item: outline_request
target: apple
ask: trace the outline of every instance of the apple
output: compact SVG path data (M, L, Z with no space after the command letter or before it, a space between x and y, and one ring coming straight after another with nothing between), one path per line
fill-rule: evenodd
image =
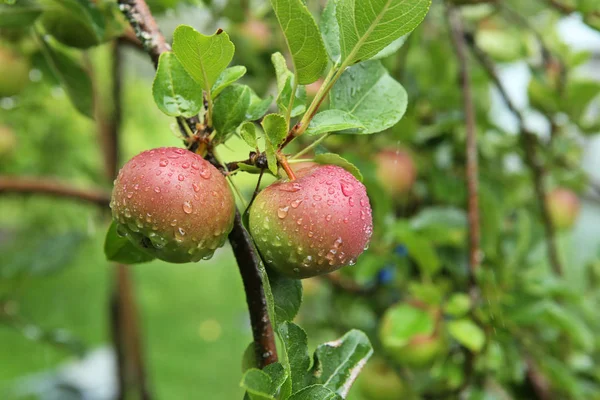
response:
M140 153L124 165L115 181L110 204L113 217L118 224L118 230L123 233L139 248L162 260L174 263L192 262L211 257L215 250L223 245L232 228L235 214L235 199L225 178L215 167L195 153L179 148L159 148Z

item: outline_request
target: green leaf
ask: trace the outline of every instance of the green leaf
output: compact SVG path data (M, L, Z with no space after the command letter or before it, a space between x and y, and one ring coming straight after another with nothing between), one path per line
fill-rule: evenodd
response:
M303 85L313 83L320 77L327 65L328 60L324 44L315 20L302 0L270 0L283 32L292 57L295 73L298 79L298 84Z
M247 391L248 395L251 400L275 400L275 398L271 392L272 382L268 374L258 369L253 368L246 371L240 384Z
M368 1L356 0L336 0L336 16L339 26L341 55L343 62L347 65L366 60L374 56L400 37L414 30L424 19L432 0L372 0Z
M270 282L274 299L276 318L276 324L278 325L286 321L292 321L298 313L302 300L302 285L300 280L288 278L274 272L269 273Z
M307 336L303 329L291 322L283 322L278 327L278 332L284 346L285 350L286 363L284 365L288 369L291 382L291 392L295 393L305 386L307 375L311 361L308 353Z
M278 114L269 114L263 118L262 124L265 135L265 148L269 170L275 175L277 174L277 162L276 153L278 145L282 143L287 134L287 128L288 126L284 116Z
M169 52L164 52L160 57L156 74L152 88L154 100L161 111L167 115L175 117L182 116L188 118L198 114L203 106L203 96L202 87L191 78L173 53Z
M363 332L356 330L351 330L340 339L320 345L315 352L315 361L312 370L317 382L322 384L329 389L345 398L359 373L373 353L372 346L367 336Z
M246 119L250 121L254 121L258 120L264 116L268 111L270 106L273 101L273 96L271 95L264 99L262 99L253 92L252 91L251 98L251 102L246 114Z
M41 19L42 24L48 33L52 35L59 41L69 46L80 48L87 48L98 44L105 38L106 23L106 19L102 12L101 8L94 2L85 0L49 0L47 4L47 9ZM73 30L77 30L77 34L72 34Z
M191 27L185 25L181 25L174 30L173 39L173 51L185 69L192 78L201 85L204 90L210 93L211 89L227 66L232 60L235 48L228 35L224 31L219 30L211 36L206 36L198 32Z
M246 117L246 113L250 105L251 91L249 87L245 85L234 84L224 89L220 96L215 101L213 111L213 125L217 133L218 140L225 140L228 135L234 132L241 123L245 121Z
M336 0L329 0L326 5L322 13L319 25L325 46L330 58L335 62L339 61L341 56L340 40L340 29L336 17Z
M324 133L351 130L351 132L343 132L346 133L352 133L359 132L365 128L357 118L345 111L332 109L320 112L314 116L305 133L310 136L320 135Z
M437 245L463 246L466 240L467 228L467 217L465 211L458 208L437 206L425 208L410 220L410 224L412 228L424 237L426 237L432 241Z
M78 59L62 48L59 44L55 44L52 38L46 36L38 38L44 56L56 76L76 109L82 114L90 118L94 118L93 96L92 83L90 77L85 70Z
M403 222L398 222L395 227L394 234L396 239L399 244L403 244L408 250L409 257L415 261L423 273L428 275L432 275L439 271L442 265L436 250L431 240L415 231Z
M252 368L246 371L242 379L241 386L246 389L249 397L253 400L264 400L262 399L274 400L277 392L287 378L287 372L280 363L274 363L265 367L262 371L258 369Z
M461 317L467 314L470 309L472 305L471 299L468 294L462 293L455 293L449 298L444 306L444 312L449 315L456 317Z
M374 56L371 58L375 60L385 58L393 54L399 50L403 46L407 39L408 39L409 35L408 34L402 36L395 40L387 46Z
M276 147L283 142L287 135L288 126L286 120L284 116L279 114L267 114L263 119L261 123L264 130L267 141L271 143L275 147Z
M219 76L213 86L211 90L211 94L213 99L215 98L227 87L238 80L245 75L247 71L246 67L242 66L234 66L225 69Z
M0 4L0 28L17 28L32 25L36 19L40 16L44 9L41 5L36 2L28 0L21 0L12 4L6 3Z
M447 324L448 330L451 336L464 346L472 351L477 352L481 351L485 343L485 334L481 328L472 321L468 319L462 319L458 320L450 321Z
M331 108L345 111L357 118L366 128L360 132L368 134L382 131L395 125L403 116L407 107L407 93L400 83L393 79L379 61L369 61L347 69L333 87L330 95Z
M271 142L265 139L265 155L266 153L267 162L269 170L272 174L277 176L278 172L278 167L276 155L276 149Z
M117 229L117 224L113 221L106 235L104 246L104 252L108 260L111 261L127 264L135 264L147 262L153 260L153 256L139 249L125 237L118 234Z
M9 243L10 248L1 248L2 258L2 263L0 263L0 278L5 279L26 275L33 276L47 276L58 271L69 265L73 258L78 255L78 250L85 239L84 235L78 232L69 232L65 233L38 239L18 237L15 239L19 241L20 245L18 251L13 251L16 242Z
M288 68L284 56L280 53L277 52L272 55L271 59L275 68L278 92L277 101L276 101L280 111L284 114L286 114L290 104L293 90L294 76ZM305 112L306 108L306 90L304 86L298 86L294 94L290 116L293 117L297 116Z
M394 347L401 348L408 344L416 335L431 335L435 329L435 322L432 317L427 311L405 304L399 304L388 309L384 317L386 323L380 331L380 339L387 347L394 348Z
M342 398L334 392L322 385L313 385L304 388L294 394L287 399L291 400L341 400Z
M251 122L244 122L241 126L239 131L240 135L243 139L249 146L253 148L257 148L256 129L255 125Z
M354 165L347 160L335 153L323 153L314 157L314 161L320 164L326 164L335 165L343 168L352 174L355 178L361 182L363 182L363 177L359 169Z

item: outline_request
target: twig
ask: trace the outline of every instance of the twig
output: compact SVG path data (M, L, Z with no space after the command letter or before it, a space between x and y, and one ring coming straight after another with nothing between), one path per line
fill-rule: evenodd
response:
M554 398L550 388L550 384L547 379L537 368L534 361L531 357L527 357L526 362L527 367L526 374L527 381L531 386L535 394L537 399L542 400L550 400Z
M233 229L229 235L229 240L233 250L242 278L249 310L255 348L256 358L259 362L261 368L277 361L277 351L273 329L269 317L266 299L260 272L258 268L260 261L259 257L254 248L251 237L243 226L240 213L236 210L235 220Z
M476 272L480 266L482 255L480 247L481 235L480 226L478 190L479 186L478 167L478 156L475 111L472 94L471 81L471 76L462 20L459 13L452 5L448 4L446 10L452 40L459 66L460 80L463 100L466 134L466 172L468 199L467 207L469 243L469 270L468 293L474 301L478 296L478 288L476 280ZM461 392L471 384L474 377L476 356L471 350L465 350L464 375L464 381L460 388Z
M277 361L277 355L274 335L268 312L267 303L259 268L260 260L254 249L252 239L244 227L238 209L236 213L233 229L229 236L229 240L235 255L245 288L257 357L262 367ZM161 53L170 49L159 29L144 0L118 0L121 9L134 29L136 36L140 39L156 66ZM213 155L209 152L206 158L214 164L223 169L216 161ZM192 126L196 126L192 120L186 120Z
M0 176L0 193L40 194L44 194L52 197L67 198L92 203L101 207L107 207L110 201L110 193L104 191L99 189L79 189L67 184L48 178L32 178Z
M119 399L125 399L131 384L139 393L139 398L146 400L151 398L147 383L138 318L137 306L135 301L134 290L127 266L115 263L117 273L114 278L113 291L109 309L112 338L117 358L117 379L119 383ZM112 74L112 87L110 93L110 102L113 106L111 113L106 113L98 96L99 91L95 88L96 117L99 133L101 137L107 177L111 182L117 175L118 161L118 141L122 119L122 62L120 50L120 41L116 40L112 44L111 64Z
M474 39L471 34L465 34L466 41L479 63L486 72L495 85L510 111L514 114L517 119L521 136L521 141L524 153L525 161L532 173L535 192L537 197L540 209L546 237L548 256L549 261L554 271L557 275L561 275L562 269L557 249L555 230L549 211L547 204L547 194L544 187L544 177L546 173L541 161L537 153L537 149L539 146L537 136L526 127L524 117L521 112L512 101L501 82L499 77L495 70L495 66L493 62L486 53L475 44Z
M576 8L569 5L565 4L560 1L556 0L546 0L546 3L553 7L553 8L566 15L571 14L578 11ZM595 10L597 11L592 11L588 14L587 15L595 16L596 17L600 17L600 10Z
M119 6L127 19L134 30L135 35L151 58L156 67L160 56L163 52L170 51L170 47L167 43L156 22L150 11L148 6L144 0L118 0Z
M478 158L475 113L472 94L471 77L465 40L463 24L460 16L453 7L448 5L448 17L452 39L460 69L460 78L462 87L463 105L466 128L466 172L468 196L469 253L470 269L470 293L476 288L475 273L481 262L479 204L478 191L479 183L478 178Z
M142 349L141 334L139 329L137 308L133 292L133 285L128 266L120 264L116 266L115 284L110 302L111 316L111 328L117 357L119 390L119 399L126 399L130 385L137 388L139 392L139 398L143 400L150 400L152 397L148 389Z

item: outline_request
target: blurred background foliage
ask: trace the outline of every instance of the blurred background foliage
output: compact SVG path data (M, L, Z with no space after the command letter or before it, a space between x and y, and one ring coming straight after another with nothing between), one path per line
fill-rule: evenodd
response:
M560 203L557 208L567 222L555 233L562 272L559 277L549 265L540 203L525 159L519 124L476 59L470 56L478 135L483 262L477 276L479 300L472 304L468 277L465 163L465 132L457 60L450 40L442 3L435 0L427 19L384 64L409 92L409 107L402 121L387 132L371 136L338 135L327 138L315 152L335 151L361 168L374 208L375 232L370 248L355 265L330 276L303 281L305 299L297 322L308 331L311 347L355 327L368 332L377 352L351 394L351 399L453 398L468 384L467 399L600 399L600 323L598 319L600 266L600 144L595 135L600 133L600 8L597 1L509 1L460 6L471 39L494 60L500 80L524 117L525 125L537 138L536 154L545 172L544 185L549 192L561 187L577 195L575 203ZM116 389L108 312L114 267L105 261L102 245L109 219L109 210L72 200L1 193L0 208L0 397L20 399L111 399ZM1 176L53 178L81 188L111 188L111 180L106 178L97 124L91 96L95 96L101 112L110 113L114 105L110 100L112 40L126 31L115 3L100 1L103 32L94 31L82 14L65 12L65 2L50 0L51 5L17 1L29 11L6 17L7 4L0 5L0 167ZM157 261L131 267L151 389L159 399L189 398L240 399L241 356L251 336L242 286L230 249L225 247L211 260L195 265L170 265ZM178 24L189 24L205 34L224 27L236 45L234 65L245 65L249 70L243 80L261 96L273 92L274 74L269 55L286 47L268 2L247 0L209 1L152 0L148 2L167 37ZM158 112L150 93L154 70L146 55L120 40L123 74L122 135L119 139L121 163L144 149L181 144L173 120ZM378 172L381 151L400 158L401 171L416 170L394 189L394 174ZM236 136L225 144L219 155L228 161L245 159L251 149ZM238 173L233 180L248 199L254 190L256 176ZM319 0L306 0L316 16L324 6ZM296 152L311 142L303 136L290 147Z

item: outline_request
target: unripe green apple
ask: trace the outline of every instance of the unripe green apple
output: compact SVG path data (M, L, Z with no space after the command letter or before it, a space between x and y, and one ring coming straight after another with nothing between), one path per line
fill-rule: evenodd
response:
M360 393L365 400L394 400L405 399L408 391L406 384L390 366L382 359L375 358L369 361L360 373L357 384Z
M330 165L309 165L296 170L296 181L280 180L266 188L258 194L250 209L249 222L250 231L262 255L270 267L289 277L302 279L331 272L347 265L353 265L358 257L368 245L372 232L372 213L365 187L351 174L341 167Z
M386 149L376 154L377 177L383 188L392 196L399 196L405 194L410 191L416 179L417 174L415 164L410 154L406 151L394 149Z
M562 188L558 188L547 194L547 204L551 219L557 229L567 229L572 227L578 217L580 209L580 200L574 192L568 189Z
M118 229L140 248L165 261L176 263L194 262L204 258L210 258L215 250L223 244L232 228L235 212L235 203L233 195L225 178L217 169L197 154L178 148L160 148L140 153L124 165L115 181L111 202L113 218L119 223Z
M0 97L6 97L15 95L21 92L29 82L29 69L30 69L28 60L18 54L9 48L0 46Z
M430 364L445 349L445 340L439 333L437 327L439 316L439 309L425 309L422 305L405 303L393 306L386 311L381 322L379 333L380 339L387 354L400 364L415 367L424 367Z
M58 10L51 10L43 13L40 20L46 31L58 41L68 46L84 49L97 45L99 41L96 33L91 30L88 25L81 21L70 13L66 11Z
M15 148L17 144L17 139L12 129L7 126L0 125L0 156L5 156L11 153Z

